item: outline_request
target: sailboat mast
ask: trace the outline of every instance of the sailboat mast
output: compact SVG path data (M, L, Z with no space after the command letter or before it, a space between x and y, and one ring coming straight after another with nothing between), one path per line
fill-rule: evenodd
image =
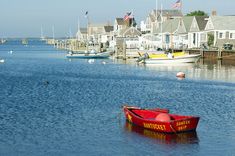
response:
M69 29L69 38L72 39L72 35L71 26Z
M55 47L55 41L54 28L54 24L52 27L52 31L53 35L52 33L54 47Z
M78 17L77 30L78 28L77 32L77 36L76 34L77 40L79 40L80 32L80 24L79 17Z
M89 18L89 13L90 12L86 11L85 16L87 19L87 40L86 43L87 41L86 46L87 52L89 49L89 27L90 23Z
M43 29L41 25L41 41L43 38Z

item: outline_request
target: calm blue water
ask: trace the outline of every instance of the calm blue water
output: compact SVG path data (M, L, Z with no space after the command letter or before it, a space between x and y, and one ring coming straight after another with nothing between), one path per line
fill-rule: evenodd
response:
M134 64L124 64L111 59L90 61L77 59L69 60L65 58L65 52L57 50L41 42L30 40L28 46L23 46L20 41L11 41L4 45L0 45L0 58L5 58L5 63L0 63L0 155L7 156L41 156L50 155L55 156L74 155L126 155L130 156L143 155L164 155L168 156L183 155L235 155L235 92L234 66L200 64L195 66L169 67L154 67L138 66ZM196 133L176 135L166 135L144 130L130 125L125 121L121 108L124 103L137 106L151 108L157 107L168 108L173 113L188 115L197 115L201 117ZM178 81L175 75L178 70L186 71L186 79Z

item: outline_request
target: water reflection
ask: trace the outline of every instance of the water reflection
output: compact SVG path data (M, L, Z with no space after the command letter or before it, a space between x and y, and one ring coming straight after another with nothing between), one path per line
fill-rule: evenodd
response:
M196 64L191 63L183 64L176 64L168 65L170 64L160 65L144 65L144 67L148 70L153 70L163 72L174 72L174 74L175 74L180 71L184 72L186 74L186 78L197 79L202 80L200 79L207 80L213 80L227 82L235 82L235 72L235 61L229 61L231 62L220 60L208 60L202 59Z
M161 133L157 132L142 128L138 126L136 126L132 124L127 121L126 121L125 125L125 129L128 131L137 133L146 137L157 140L159 142L157 143L170 144L176 144L174 143L183 144L197 144L199 141L196 131L184 133L175 134L171 134Z
M229 82L235 82L235 75L233 74L235 71L235 62L233 63L229 61L217 60L212 60L214 59L209 60L203 59L202 61L201 59L197 67L190 70L192 78L200 79L213 80Z

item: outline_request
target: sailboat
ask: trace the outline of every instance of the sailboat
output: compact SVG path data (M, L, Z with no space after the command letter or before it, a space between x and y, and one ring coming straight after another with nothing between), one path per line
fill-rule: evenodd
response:
M0 58L0 63L4 63L5 61L5 60Z
M110 51L104 52L98 52L93 49L92 50L83 52L79 52L73 53L75 52L70 52L65 56L68 58L74 58L89 59L96 59L97 57L97 59L101 58L100 59L108 58L114 53Z
M27 45L28 44L28 40L25 38L26 39L22 39L22 43L23 45Z
M89 59L100 59L109 58L113 53L113 51L107 51L103 52L99 51L96 51L94 47L90 49L89 48L89 42L87 38L86 45L86 50L84 51L75 51L77 52L72 51L71 47L70 50L67 54L66 57L68 58L72 58ZM89 23L88 10L85 15L87 19L87 28L89 25ZM80 28L79 23L79 19L78 22L78 31ZM71 32L70 30L70 34L71 36Z
M45 41L46 38L44 36L43 29L41 25L41 33L40 40Z
M4 44L7 40L2 38L0 41L0 44Z

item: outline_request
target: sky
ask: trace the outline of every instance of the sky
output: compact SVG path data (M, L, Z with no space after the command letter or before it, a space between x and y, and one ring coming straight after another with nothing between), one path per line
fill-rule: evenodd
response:
M116 17L123 17L128 12L132 11L138 23L146 18L148 13L152 10L156 8L156 0L0 0L0 38L15 37L40 37L42 28L44 36L53 36L52 26L54 30L55 37L69 37L70 34L75 35L79 22L80 27L86 27L87 20L85 17L85 13L87 10L91 23L109 23L113 24ZM201 10L209 14L210 14L212 10L216 10L218 15L235 15L235 0L182 0L183 5L182 9L183 15L196 10ZM157 0L159 9L162 3L163 9L172 9L173 4L178 0Z

